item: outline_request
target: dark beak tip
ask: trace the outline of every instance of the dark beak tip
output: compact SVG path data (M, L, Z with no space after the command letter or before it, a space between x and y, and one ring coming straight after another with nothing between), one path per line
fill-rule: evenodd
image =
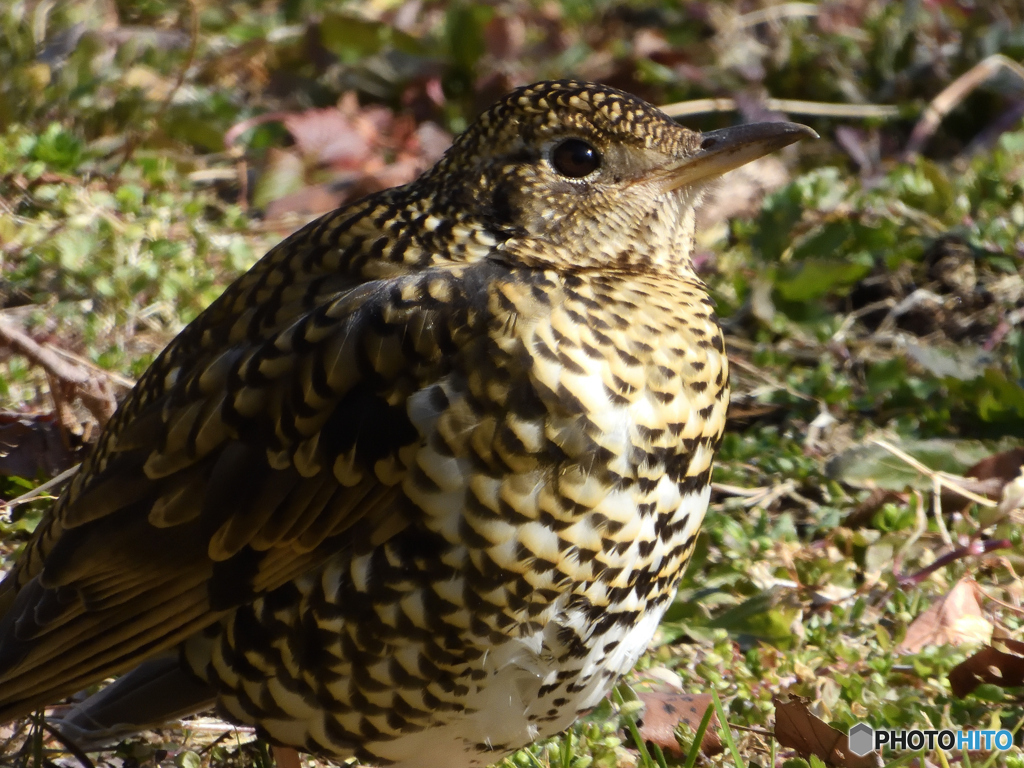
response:
M779 148L807 138L816 139L820 138L819 134L807 125L791 122L760 122L740 125L704 133L701 144L701 150L708 151L757 143L769 143Z
M779 134L778 139L783 146L794 144L805 139L819 140L820 136L816 131L808 126L797 123L785 123L787 129Z
M820 139L820 135L815 130L808 126L797 123L790 123L797 131L795 132L802 134L799 138L809 138L815 140Z
M778 122L776 123L768 123L750 124L749 127L755 129L754 133L760 133L775 138L788 144L794 143L806 139L812 139L816 140L820 138L819 134L809 126L793 122Z

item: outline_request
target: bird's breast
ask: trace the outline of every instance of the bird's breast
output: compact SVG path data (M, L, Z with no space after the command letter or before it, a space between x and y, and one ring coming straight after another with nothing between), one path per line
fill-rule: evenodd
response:
M556 596L571 590L594 607L617 601L640 612L649 597L667 594L674 587L706 508L712 457L724 426L728 375L720 333L701 285L684 281L602 277L565 277L552 273L530 272L492 283L485 308L475 316L486 332L475 329L458 365L440 381L410 398L409 417L426 438L404 482L405 491L426 514L427 525L452 545L446 556L451 567L468 573L485 598L526 626L551 605Z

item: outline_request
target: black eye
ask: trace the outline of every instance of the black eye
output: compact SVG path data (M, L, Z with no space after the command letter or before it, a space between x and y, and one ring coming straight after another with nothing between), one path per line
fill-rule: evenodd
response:
M551 152L551 162L556 171L562 175L571 178L582 178L589 175L601 166L601 156L597 149L587 142L576 138L571 138L563 141L554 147Z

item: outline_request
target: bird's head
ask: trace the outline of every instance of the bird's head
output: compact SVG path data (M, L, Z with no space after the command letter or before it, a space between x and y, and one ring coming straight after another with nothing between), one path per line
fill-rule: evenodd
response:
M708 183L725 172L815 133L811 129L793 123L766 123L740 126L703 134L684 128L643 100L606 86L574 81L551 81L518 88L480 116L421 183L441 204L483 225L506 243L502 250L510 259L535 266L564 269L688 268L694 233L695 210Z

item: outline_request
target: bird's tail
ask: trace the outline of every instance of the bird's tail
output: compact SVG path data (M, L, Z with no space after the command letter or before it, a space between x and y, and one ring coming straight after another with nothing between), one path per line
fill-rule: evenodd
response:
M215 700L215 689L183 668L176 654L148 660L80 703L54 721L54 725L68 738L83 749L112 743L133 733L155 727L211 707Z

